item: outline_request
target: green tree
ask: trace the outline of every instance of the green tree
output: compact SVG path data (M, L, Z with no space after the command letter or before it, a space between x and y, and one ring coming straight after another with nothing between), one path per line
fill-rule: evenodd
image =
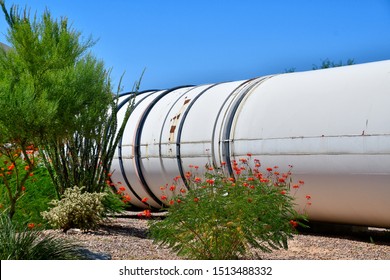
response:
M336 62L328 60L330 59L326 59L324 60L323 60L320 66L314 65L313 64L312 70L324 69L338 67L349 65L353 65L354 63L354 59L348 59L346 63L341 62L343 61Z
M117 128L117 96L113 94L109 71L105 69L103 62L98 60L88 51L95 43L92 39L81 40L81 33L73 29L68 22L67 18L53 19L49 11L45 11L41 17L31 17L27 9L21 10L15 5L8 11L3 0L0 3L9 27L6 38L12 49L0 51L0 142L4 148L11 146L28 159L27 147L32 144L38 147L60 198L66 188L76 186L85 186L88 191L103 191L104 185L116 145L122 134L132 107L132 101L127 109L126 115L121 127ZM27 161L30 173L34 168L34 161ZM16 193L21 193L22 184L17 184ZM134 87L138 88L139 83Z
M327 58L328 59L322 60L320 67L314 64L313 63L312 70L325 69L329 68L338 67L355 64L354 59L348 59L345 64L341 61L337 62L331 61ZM284 73L291 73L296 72L296 68L294 67L286 69L285 69Z

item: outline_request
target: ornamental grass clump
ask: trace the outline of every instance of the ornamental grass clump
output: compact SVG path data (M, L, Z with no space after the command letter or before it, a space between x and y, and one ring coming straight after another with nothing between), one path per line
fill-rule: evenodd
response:
M166 245L179 255L192 259L242 259L248 256L249 249L256 248L268 253L275 249L288 248L287 240L293 236L298 225L304 226L306 215L295 210L294 198L290 191L291 177L291 171L281 174L273 168L268 168L263 174L259 169L260 165L259 161L255 160L255 169L249 166L247 159L243 159L238 162L233 161L232 169L236 177L226 176L222 168L217 170L207 167L207 172L202 176L195 176L190 172L186 173L188 191L184 188L177 185L165 186L160 188L165 192L162 197L169 205L167 217L162 220L155 220L150 222L150 234L154 241L162 245ZM292 188L294 192L305 182L301 181ZM171 195L174 191L177 195Z
M44 219L47 219L50 225L56 228L60 228L65 232L72 228L78 228L85 231L97 228L103 219L105 209L103 204L103 200L106 194L104 193L95 193L83 192L85 187L76 187L66 189L61 200L55 200L51 201L52 208L50 210L41 213Z
M66 240L54 237L50 235L44 235L41 231L35 230L32 226L24 227L12 222L8 216L2 214L0 217L0 260L70 260L83 259L87 258L83 254L81 248L76 244Z

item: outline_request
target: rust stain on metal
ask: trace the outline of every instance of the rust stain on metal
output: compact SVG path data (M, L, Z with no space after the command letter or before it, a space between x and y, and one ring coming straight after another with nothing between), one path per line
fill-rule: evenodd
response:
M175 138L175 134L176 128L178 124L180 117L187 106L191 100L186 97L179 111L170 121L170 126L169 135L169 139L168 137L169 142L173 142Z

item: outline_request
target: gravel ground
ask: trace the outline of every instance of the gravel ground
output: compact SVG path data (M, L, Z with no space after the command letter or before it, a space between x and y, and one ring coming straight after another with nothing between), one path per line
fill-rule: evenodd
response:
M331 235L324 232L309 232L297 234L288 242L289 250L277 250L270 253L266 253L254 251L248 257L248 259L289 260L339 260L343 259L352 260L390 260L390 230L371 229L370 232L363 234L354 234L350 233L346 234ZM50 230L49 232L59 237L66 238L76 242L88 250L98 254L101 257L116 260L129 260L134 259L138 260L151 259L169 260L182 259L166 248L162 248L155 244L147 237L148 225L148 221L131 216L129 217L122 217L112 218L102 226L99 230L83 233L78 230L69 230L66 234L59 230Z

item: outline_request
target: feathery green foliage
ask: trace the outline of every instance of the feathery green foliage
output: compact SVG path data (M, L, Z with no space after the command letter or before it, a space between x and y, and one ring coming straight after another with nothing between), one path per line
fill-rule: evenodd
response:
M95 42L90 38L83 41L80 32L73 29L66 18L53 19L49 11L45 11L41 17L31 17L28 9L21 10L16 6L12 6L8 12L3 1L0 3L9 26L7 36L11 49L7 51L0 51L0 125L1 132L0 143L12 143L21 149L32 143L38 147L57 192L59 198L67 188L85 186L86 192L102 192L107 189L106 182L116 146L123 133L124 127L131 112L133 101L129 103L122 125L118 127L117 112L118 98L113 94L109 71L105 69L104 64L87 51ZM137 82L134 91L138 90L139 82Z

